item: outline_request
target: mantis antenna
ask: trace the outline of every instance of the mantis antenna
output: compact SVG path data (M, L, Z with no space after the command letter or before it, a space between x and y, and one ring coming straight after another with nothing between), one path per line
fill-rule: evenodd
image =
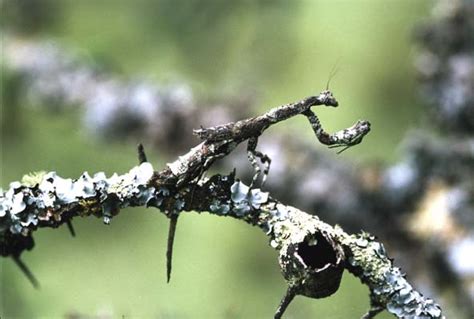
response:
M328 79L326 85L326 90L329 90L329 86L330 82L335 76L339 70L339 68L341 57L339 57L334 64L329 74Z

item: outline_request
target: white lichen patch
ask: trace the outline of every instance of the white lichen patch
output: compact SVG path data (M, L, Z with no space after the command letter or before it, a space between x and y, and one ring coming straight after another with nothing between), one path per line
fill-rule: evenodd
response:
M128 173L121 175L114 174L108 179L104 173L98 173L91 177L86 171L77 180L65 179L59 176L54 172L42 173L38 179L38 175L26 178L26 183L16 182L11 183L9 189L5 192L0 192L0 218L2 218L2 227L0 233L9 231L14 234L28 235L39 222L53 224L61 221L61 211L67 211L69 206L75 204L84 206L88 203L97 203L101 205L104 221L110 222L111 217L116 214L120 208L130 206L145 205L152 199L159 197L154 188L148 184L154 173L152 165L146 162L131 169Z

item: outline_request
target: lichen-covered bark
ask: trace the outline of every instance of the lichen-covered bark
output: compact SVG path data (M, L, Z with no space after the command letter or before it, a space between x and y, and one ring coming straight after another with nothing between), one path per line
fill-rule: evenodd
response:
M256 150L258 138L269 126L299 114L306 115L320 141L322 136L328 137L326 145L350 147L359 143L370 130L369 121L358 121L353 127L331 134L324 132L316 115L309 110L315 105L338 106L337 102L330 91L325 90L321 94L275 108L263 115L234 123L195 131L204 141L160 171L155 171L147 159L142 147L139 147L139 165L122 175L115 174L108 178L101 172L91 177L87 172L75 180L59 177L53 172L25 176L21 182L12 182L7 192L0 192L0 252L2 256L11 256L34 284L36 280L19 258L22 252L33 248L33 232L42 227L58 227L65 223L71 228L71 221L74 217L94 215L103 219L105 224L109 224L122 208L130 206L156 207L170 218L167 259L168 281L171 271L172 245L178 216L184 211L207 211L213 214L234 217L261 228L270 238L270 245L279 251L279 263L284 277L288 284L288 290L274 317L279 319L296 294L314 298L324 298L338 290L343 271L347 269L360 278L370 289L371 308L364 318L369 318L384 308L400 318L442 318L440 307L431 300L425 298L410 286L399 269L393 266L382 245L366 234L349 235L340 228L332 226L322 221L318 217L281 203L254 185L248 186L237 180L234 173L227 175L216 175L202 180L202 175L217 159L227 156L240 143L249 141L248 154L251 159L269 159ZM258 170L252 184L257 180Z
M93 215L103 219L106 224L123 208L129 206L153 206L168 215L172 212L178 214L187 211L207 211L212 214L232 217L259 227L268 235L271 246L279 251L279 260L285 280L296 294L317 298L327 297L338 290L343 270L347 269L368 286L371 292L371 303L373 307L384 307L399 318L442 318L440 307L430 299L424 297L411 287L400 270L394 266L388 257L382 244L366 233L350 235L337 226L333 227L314 216L279 202L260 189L252 189L236 179L234 175L217 175L181 188L174 188L161 183L151 165L145 162L133 168L126 174L107 178L102 172L91 177L86 172L76 180L60 178L53 171L22 182L12 182L9 191L2 193L0 216L0 242L2 256L19 256L21 252L33 247L33 232L42 227L58 227L77 216Z

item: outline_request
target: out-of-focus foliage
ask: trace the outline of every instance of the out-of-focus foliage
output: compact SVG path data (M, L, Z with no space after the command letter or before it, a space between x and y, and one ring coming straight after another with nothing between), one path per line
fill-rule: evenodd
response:
M0 114L0 129L2 134L2 138L12 139L21 134L21 121L19 118L21 112L19 100L20 100L21 82L21 74L13 72L3 63L0 64L1 75L0 80L1 100L2 106Z
M374 133L356 149L352 149L340 156L382 161L396 159L395 148L407 128L418 122L419 106L415 97L414 71L411 65L411 33L415 24L426 15L429 2L394 1L390 2L272 1L49 1L35 0L37 8L21 5L30 1L3 0L6 16L15 17L2 20L4 30L30 38L39 33L68 47L78 48L85 61L127 77L144 76L149 79L171 82L184 79L202 97L249 94L256 96L254 115L261 110L317 92L324 88L331 69L340 58L340 71L330 84L341 103L340 110L318 110L329 131L347 125L356 118L369 118L374 124ZM72 318L75 314L170 318L262 318L273 312L280 298L274 293L286 289L278 271L276 256L257 231L235 221L188 215L180 221L175 248L174 277L170 285L165 285L164 254L167 221L151 211L133 209L122 215L108 228L99 221L86 220L76 225L78 238L71 239L65 230L38 233L37 246L25 259L41 282L42 289L35 292L10 260L1 260L2 269L0 314L6 317L61 317L67 314ZM98 142L81 131L79 112L72 108L62 114L46 114L40 109L28 108L41 102L26 96L16 96L6 87L16 81L2 68L2 187L31 171L55 170L63 176L77 177L83 171L125 172L136 163L133 140L122 143ZM298 298L288 311L288 316L299 317L350 318L363 313L368 305L367 291L354 279L344 275L342 288L334 297L320 301ZM313 138L311 130L303 121L294 120L278 129L288 131L293 138ZM147 154L157 168L167 159L167 149ZM273 157L276 168L279 157ZM292 170L299 170L296 161ZM27 15L40 15L30 19Z
M60 24L61 12L61 2L56 0L0 0L0 6L2 13L0 23L0 25L3 29L10 30L27 35L37 34L46 31L53 26Z

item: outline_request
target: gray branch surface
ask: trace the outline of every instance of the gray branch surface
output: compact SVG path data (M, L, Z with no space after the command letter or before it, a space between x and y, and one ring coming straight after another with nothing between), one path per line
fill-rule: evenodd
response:
M310 109L315 105L337 106L337 102L330 91L324 91L320 94L273 109L261 116L212 128L196 130L195 133L203 139L201 143L160 171L155 171L147 159L142 147L139 147L139 165L122 175L115 174L108 178L101 172L91 177L87 172L75 180L58 177L55 172L26 175L21 182L13 182L6 192L0 192L0 254L5 257L11 256L35 285L36 280L20 258L21 252L34 248L33 231L43 227L58 227L65 223L72 229L71 220L77 216L94 216L102 218L106 225L125 207L132 206L156 207L170 219L170 226L168 252L168 275L171 271L172 243L178 217L182 212L205 211L216 215L233 217L259 227L269 236L271 246L279 251L279 263L284 277L288 285L288 290L276 312L275 318L280 318L296 294L318 299L329 296L338 290L344 268L358 277L370 290L371 308L363 318L371 318L384 309L400 318L443 318L440 306L430 299L424 297L411 286L400 269L394 266L381 243L368 233L350 235L338 226L331 226L315 216L280 202L254 185L256 177L248 187L232 173L227 175L214 175L209 178L201 177L217 159L224 157L234 150L238 144L248 141L248 154L253 166L258 158L263 164L269 159L256 150L258 138L269 126L299 114L306 116L318 139L325 144L347 148L359 143L370 130L370 124L366 121L359 121L353 126L333 134L325 133L317 117ZM257 178L260 170L256 169Z

